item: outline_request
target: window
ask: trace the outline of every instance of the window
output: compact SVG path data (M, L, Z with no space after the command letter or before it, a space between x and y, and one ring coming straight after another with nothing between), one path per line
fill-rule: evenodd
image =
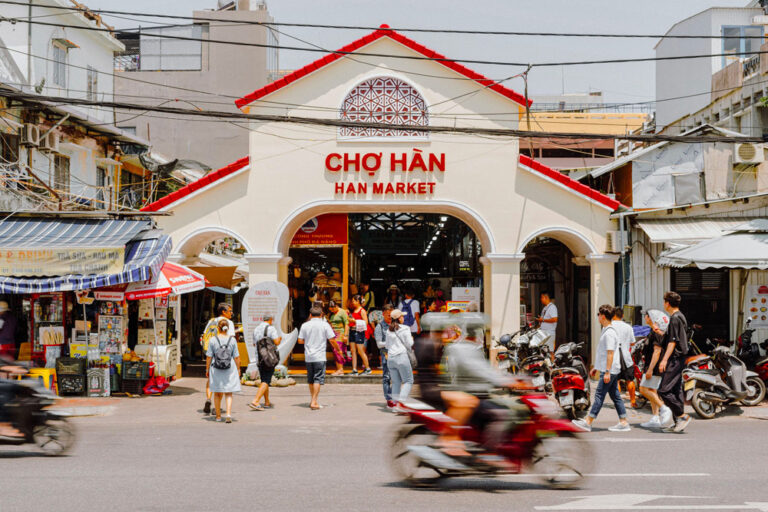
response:
M88 100L95 101L97 100L98 92L98 72L91 66L87 66L87 89L86 96Z
M59 192L64 192L68 193L70 189L70 161L69 157L57 154L54 160L54 176L53 189Z
M118 126L119 129L127 133L132 135L136 135L137 131L135 130L137 130L136 126Z
M167 71L198 70L202 69L202 25L194 24L192 25L144 29L141 34L140 47L140 69L144 71L160 70ZM162 38L156 35L168 35L193 39L194 40Z
M763 40L764 30L762 26L722 26L722 53L727 54L735 54L722 57L722 68L733 62L747 57L753 52L758 52Z
M53 46L53 83L63 88L67 88L67 68L66 70L67 62L67 49L59 45L54 43Z
M19 136L15 134L0 133L0 163L17 163L19 159Z

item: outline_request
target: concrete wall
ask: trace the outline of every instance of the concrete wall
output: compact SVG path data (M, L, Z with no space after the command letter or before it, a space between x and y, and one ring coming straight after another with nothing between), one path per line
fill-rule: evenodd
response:
M267 50L263 48L220 44L210 44L203 42L202 70L196 71L123 71L115 82L116 97L129 101L155 105L162 102L164 98L177 98L181 101L168 103L181 108L198 108L234 112L239 112L234 105L234 100L265 85L267 78ZM238 126L222 121L203 121L195 118L179 121L179 116L167 116L157 113L131 120L135 113L118 114L117 126L135 128L138 136L151 141L154 150L168 157L197 160L215 169L248 154L249 129L245 122ZM222 19L222 22L207 22L209 29L203 39L222 40L262 44L267 43L267 30L261 26L227 24L226 20L237 19L257 22L271 20L266 10L253 11L197 11L194 16ZM131 79L141 79L158 85L136 82ZM196 90L201 92L184 91L173 87ZM120 95L139 96L129 98Z

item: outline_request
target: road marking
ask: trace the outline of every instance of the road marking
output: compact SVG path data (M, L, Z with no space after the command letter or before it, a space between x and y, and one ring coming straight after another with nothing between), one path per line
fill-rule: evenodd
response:
M594 473L590 474L584 474L585 477L593 477L597 478L602 477L618 478L631 477L652 477L675 478L706 477L710 477L712 475L708 473ZM529 473L523 473L521 474L517 474L509 475L507 476L521 478L532 477L551 476L547 474ZM550 475L554 477L558 475Z
M589 442L598 442L621 443L648 442L652 442L656 443L661 442L675 442L687 441L691 440L680 437L675 438L665 437L659 438L655 437L647 438L616 438L608 437L606 438L602 438L590 439Z
M573 501L559 505L547 506L536 506L535 510L755 510L768 512L768 503L752 502L746 502L742 504L715 505L691 504L685 504L675 505L671 504L659 505L646 505L645 503L661 499L667 500L672 499L699 499L703 497L627 494L580 497Z

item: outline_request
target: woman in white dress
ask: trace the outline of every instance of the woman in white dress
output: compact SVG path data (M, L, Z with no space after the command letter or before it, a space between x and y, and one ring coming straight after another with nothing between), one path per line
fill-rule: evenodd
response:
M231 423L232 393L240 391L240 360L237 342L234 333L229 333L229 323L228 319L222 319L218 324L218 332L209 342L206 360L206 375L209 379L210 390L214 395L215 412L217 421L221 421L221 407L222 397L226 402L226 423ZM225 359L229 359L229 365L225 369L220 366L226 366ZM228 356L222 359L221 355ZM218 351L219 357L215 356Z

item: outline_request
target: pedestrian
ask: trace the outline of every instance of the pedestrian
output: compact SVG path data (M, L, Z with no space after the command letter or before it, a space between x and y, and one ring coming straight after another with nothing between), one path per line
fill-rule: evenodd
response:
M253 339L258 368L261 382L254 399L249 405L250 408L257 411L262 411L266 408L272 408L273 406L270 400L269 390L274 373L275 367L261 357L259 343L262 339L262 343L271 343L278 347L282 339L273 324L275 317L271 314L264 315L262 323L257 326L254 330ZM262 396L264 399L264 406L260 404Z
M353 296L351 300L351 317L354 329L350 329L350 336L349 341L352 354L352 364L353 368L352 375L357 376L361 374L370 375L372 372L366 352L366 347L367 339L371 333L366 310L362 307L362 296L358 294ZM365 368L364 372L358 372L357 367L357 358L358 354Z
M411 289L405 290L405 298L400 304L398 308L404 315L403 324L408 326L413 336L421 334L420 311L420 306L419 301L414 298L416 293Z
M349 339L350 330L349 317L346 311L338 306L335 301L330 301L328 305L329 314L328 320L336 335L334 339L330 340L334 355L336 367L336 371L331 375L336 376L340 376L344 374L344 365L347 360L347 343Z
M664 293L664 309L670 317L669 326L664 334L664 341L665 347L659 367L662 377L658 394L666 406L660 409L660 418L661 424L667 431L682 432L690 422L690 416L684 412L684 399L682 379L682 373L685 367L684 361L688 351L687 320L680 310L681 298L679 294L673 291ZM655 332L661 333L661 329L656 329Z
M383 320L377 324L374 330L374 338L381 354L382 372L382 380L383 392L387 405L390 410L397 405L393 400L392 391L391 378L389 372L388 359L388 355L386 347L386 334L392 321L391 314L394 308L391 304L385 304L382 309Z
M384 304L388 304L393 306L393 308L397 308L402 301L402 297L399 290L398 285L392 284L388 289L386 298Z
M206 356L206 375L209 381L209 388L214 396L214 401L216 421L221 421L221 404L223 398L226 403L226 423L231 423L232 393L240 391L240 358L236 339L234 335L234 330L230 331L230 321L222 317L217 326L217 333L209 342Z
M645 312L644 319L647 325L651 327L643 352L643 367L644 373L640 385L640 393L647 398L651 405L652 411L652 416L650 420L641 424L642 428L661 428L660 411L662 407L668 410L659 396L657 391L661 383L661 373L658 366L664 346L664 336L669 324L669 316L659 310L650 310ZM671 410L667 415L671 417Z
M360 286L360 293L362 296L362 305L368 312L373 311L376 307L375 294L370 288L369 283L363 282Z
M541 330L549 336L544 343L550 348L550 353L554 353L558 318L558 311L554 301L553 295L548 291L543 291L540 295L540 301L543 307L541 314L537 319L540 325Z
M297 343L304 345L305 355L305 362L307 369L307 380L310 390L311 400L309 405L310 409L315 410L321 409L318 399L320 388L325 383L326 343L337 335L328 323L322 317L323 313L321 307L313 306L310 310L310 319L301 326Z
M413 348L414 342L410 328L404 324L405 313L396 309L391 312L391 322L386 333L386 347L388 355L388 367L392 384L392 395L397 398L396 411L407 399L414 382L413 372L408 353Z
M612 324L612 319L614 315L614 306L604 304L599 307L598 319L603 329L600 337L596 356L595 367L599 372L599 378L593 404L589 413L585 419L572 420L574 425L584 431L591 431L593 422L601 410L606 396L610 395L619 417L619 423L609 428L609 431L622 432L631 430L627 417L626 409L618 389L618 380L621 367L619 358L625 354L617 330ZM632 359L630 354L629 359L625 359L625 364Z
M622 348L626 348L630 355L629 358L633 363L628 365L627 368L632 368L632 378L627 378L620 374L620 381L623 380L630 398L630 404L632 408L636 408L636 387L634 378L634 361L631 357L631 348L635 340L634 331L631 325L623 321L623 308L616 307L614 313L612 324L616 329L622 343Z
M201 341L203 349L203 354L207 355L209 346L210 340L218 334L218 325L221 320L228 320L228 332L234 336L235 330L234 324L231 320L233 313L232 306L227 303L219 303L217 306L217 316L209 321L206 326L201 337ZM211 402L212 394L209 385L209 381L206 381L206 399L203 410L204 414L211 414Z
M5 301L0 301L0 355L4 355L12 359L15 357L16 347L16 343L15 334L17 323L16 317L10 312L9 304Z

